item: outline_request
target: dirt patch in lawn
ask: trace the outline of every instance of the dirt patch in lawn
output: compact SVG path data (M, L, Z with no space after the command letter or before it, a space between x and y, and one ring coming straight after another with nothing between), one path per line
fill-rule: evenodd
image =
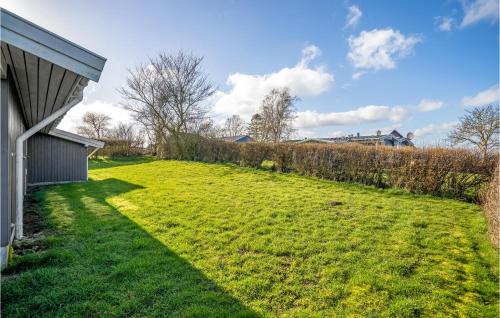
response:
M24 215L23 219L24 223L24 235L27 237L31 237L42 231L44 228L43 219L41 215L41 200L37 194L39 187L34 187L29 189L25 197L24 208Z
M44 242L46 235L45 231L47 230L41 211L41 201L38 193L39 187L32 187L29 188L25 197L24 206L23 225L23 234L24 236L22 240L15 240L13 243L15 254L22 255L33 252L37 252L48 248Z
M329 202L329 205L332 206L338 206L343 205L343 202L337 201L333 201Z

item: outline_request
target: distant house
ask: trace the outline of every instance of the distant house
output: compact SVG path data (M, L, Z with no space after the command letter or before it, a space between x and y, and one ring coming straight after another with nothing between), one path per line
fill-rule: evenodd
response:
M413 133L408 133L406 137L400 134L397 130L393 130L390 134L383 134L378 130L376 135L369 135L363 136L358 133L357 135L350 135L342 137L324 138L304 138L306 139L291 141L297 143L317 143L340 144L353 143L376 146L380 145L394 147L415 147L412 141L413 137Z
M238 136L222 137L221 140L228 142L234 142L239 143L252 142L255 140L249 136L245 135L240 135Z

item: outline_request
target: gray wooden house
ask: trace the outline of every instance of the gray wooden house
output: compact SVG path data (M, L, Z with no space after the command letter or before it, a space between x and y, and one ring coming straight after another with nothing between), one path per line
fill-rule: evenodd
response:
M0 99L0 181L0 207L1 211L0 238L0 257L2 269L6 264L8 248L14 238L23 238L23 201L27 183L43 184L86 180L87 156L90 148L102 147L102 144L82 137L55 129L66 112L82 100L84 90L89 80L98 82L106 60L102 57L30 22L0 7L1 82Z
M103 147L105 143L68 132L57 129L54 129L47 133L37 133L28 139L27 154L27 186L88 181L88 158L94 151Z

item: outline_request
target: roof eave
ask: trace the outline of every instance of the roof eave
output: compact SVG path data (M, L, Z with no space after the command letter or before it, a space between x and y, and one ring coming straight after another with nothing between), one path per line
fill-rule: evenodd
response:
M1 38L2 41L33 54L91 80L97 82L105 65L106 59L84 48L61 37L26 20L5 9L0 8Z

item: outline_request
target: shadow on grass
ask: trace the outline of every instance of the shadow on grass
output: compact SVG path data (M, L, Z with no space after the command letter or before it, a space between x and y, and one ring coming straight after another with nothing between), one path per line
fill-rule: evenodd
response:
M156 158L151 156L141 156L139 157L127 157L107 158L103 158L93 159L89 160L89 170L117 167L120 166L135 165L139 164L148 163L156 160Z
M258 315L224 290L198 270L113 207L106 200L119 194L142 188L115 178L85 183L56 186L39 191L44 207L41 213L52 225L53 236L47 238L49 248L42 252L18 256L2 281L2 317L37 316L100 317L257 317Z

